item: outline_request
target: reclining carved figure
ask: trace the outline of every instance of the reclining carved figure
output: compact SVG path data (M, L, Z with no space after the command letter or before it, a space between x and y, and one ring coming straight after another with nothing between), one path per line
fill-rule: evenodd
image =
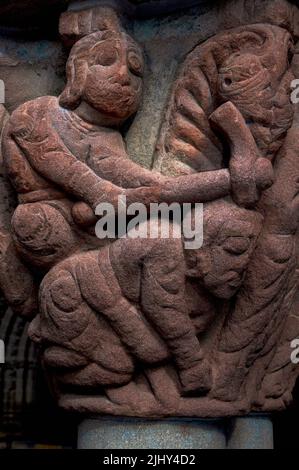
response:
M75 369L72 374L68 372L62 380L73 383L99 386L126 383L134 371L133 362L141 362L146 367L163 363L168 360L174 360L179 375L183 393L196 392L207 392L212 386L211 368L197 337L213 318L213 303L209 303L208 318L204 322L200 314L202 307L202 290L207 289L213 296L229 300L239 289L253 252L260 229L261 218L255 212L237 208L234 204L223 201L208 204L205 210L205 244L203 249L184 251L183 239L119 239L108 247L72 257L59 264L44 278L40 293L41 312L31 325L30 334L36 342L57 345L46 352L46 360L50 365L63 368L64 362ZM197 297L197 304L192 317L188 295L193 299ZM116 333L124 347L120 354L120 345L111 330ZM77 354L81 357L82 368L78 371ZM103 323L110 325L104 334ZM131 358L129 366L126 350ZM193 288L192 296L186 291ZM58 361L54 361L54 350Z

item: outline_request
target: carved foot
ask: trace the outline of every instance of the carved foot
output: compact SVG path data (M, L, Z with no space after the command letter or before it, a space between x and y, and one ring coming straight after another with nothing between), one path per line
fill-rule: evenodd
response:
M204 393L208 393L212 386L212 373L210 364L206 360L202 360L191 367L181 371L179 374L182 385L182 390L184 395L195 392Z
M213 388L211 393L211 397L223 401L231 402L232 401L237 401L239 398L241 388L245 378L244 367L240 367L240 365L236 363L225 364L225 363L217 368L216 368L214 381Z

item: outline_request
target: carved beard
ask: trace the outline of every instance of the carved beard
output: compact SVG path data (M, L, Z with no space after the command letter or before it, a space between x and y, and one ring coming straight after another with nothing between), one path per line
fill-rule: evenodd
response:
M136 89L130 85L122 85L118 83L109 83L107 86L107 81L96 81L92 79L87 79L83 97L86 101L89 104L98 111L106 115L121 118L128 118L137 111L141 98L142 88L140 84Z

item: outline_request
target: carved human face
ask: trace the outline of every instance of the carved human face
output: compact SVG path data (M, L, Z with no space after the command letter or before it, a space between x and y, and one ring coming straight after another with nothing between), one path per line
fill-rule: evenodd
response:
M256 230L251 223L243 220L229 219L218 227L217 233L214 232L212 236L206 230L206 240L202 248L193 253L191 249L187 257L189 267L188 274L192 277L199 278L202 285L212 294L216 297L223 299L230 299L237 293L243 282L249 262L255 246L257 235Z
M281 53L280 61L275 71L263 64L261 58L253 54L235 53L224 63L219 71L218 86L218 95L223 102L230 101L239 109L246 121L261 151L270 157L276 154L283 142L285 134L292 124L293 116L293 107L290 101L290 84L292 80L292 76L287 67L287 62L289 47L287 42Z
M248 233L247 235L241 228L243 224L240 222L239 230L236 226L232 231L232 227L225 228L213 245L207 250L202 253L202 261L205 265L205 274L203 278L203 282L205 286L214 296L225 299L228 299L235 295L238 290L242 285L253 249L255 242L255 238Z
M218 90L219 94L224 101L232 101L237 106L239 106L244 113L257 113L257 109L252 106L254 104L258 105L266 103L270 105L273 97L273 91L271 87L271 76L269 70L263 66L259 57L253 54L246 54L239 52L229 57L222 66L219 71L218 86Z
M96 110L107 116L122 120L126 119L136 112L139 106L142 93L143 59L141 51L139 47L130 37L125 34L110 34L105 37L94 46L90 52L88 59L88 70L83 93L83 99Z

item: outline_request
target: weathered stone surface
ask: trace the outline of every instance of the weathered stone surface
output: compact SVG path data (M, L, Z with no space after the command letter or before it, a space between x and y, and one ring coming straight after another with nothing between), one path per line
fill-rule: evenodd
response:
M299 335L299 321L296 309L297 276L298 180L298 116L290 102L291 83L298 69L294 46L297 40L297 7L279 0L274 11L270 2L226 2L225 9L198 17L196 7L187 14L187 27L180 17L135 22L131 19L125 32L113 8L72 11L63 15L60 26L65 42L73 44L66 66L67 84L59 96L43 96L22 104L12 114L5 127L2 146L6 171L18 197L4 251L0 280L6 298L18 313L34 317L28 334L40 346L43 362L60 405L66 409L92 413L146 417L179 416L217 417L283 409L289 404L298 369L290 360L290 341ZM118 196L127 196L127 203L140 202L149 207L152 202L204 203L204 245L196 250L186 250L183 239L137 239L123 238L105 244L94 236L95 209L100 202L110 202L116 209ZM201 23L207 24L203 32L198 29ZM146 53L132 38L138 38Z
M6 38L1 40L0 51L0 74L5 86L5 106L9 113L25 102L39 96L44 96L50 94L59 94L64 87L65 73L65 64L66 56L61 44L56 41L43 40L36 42Z

